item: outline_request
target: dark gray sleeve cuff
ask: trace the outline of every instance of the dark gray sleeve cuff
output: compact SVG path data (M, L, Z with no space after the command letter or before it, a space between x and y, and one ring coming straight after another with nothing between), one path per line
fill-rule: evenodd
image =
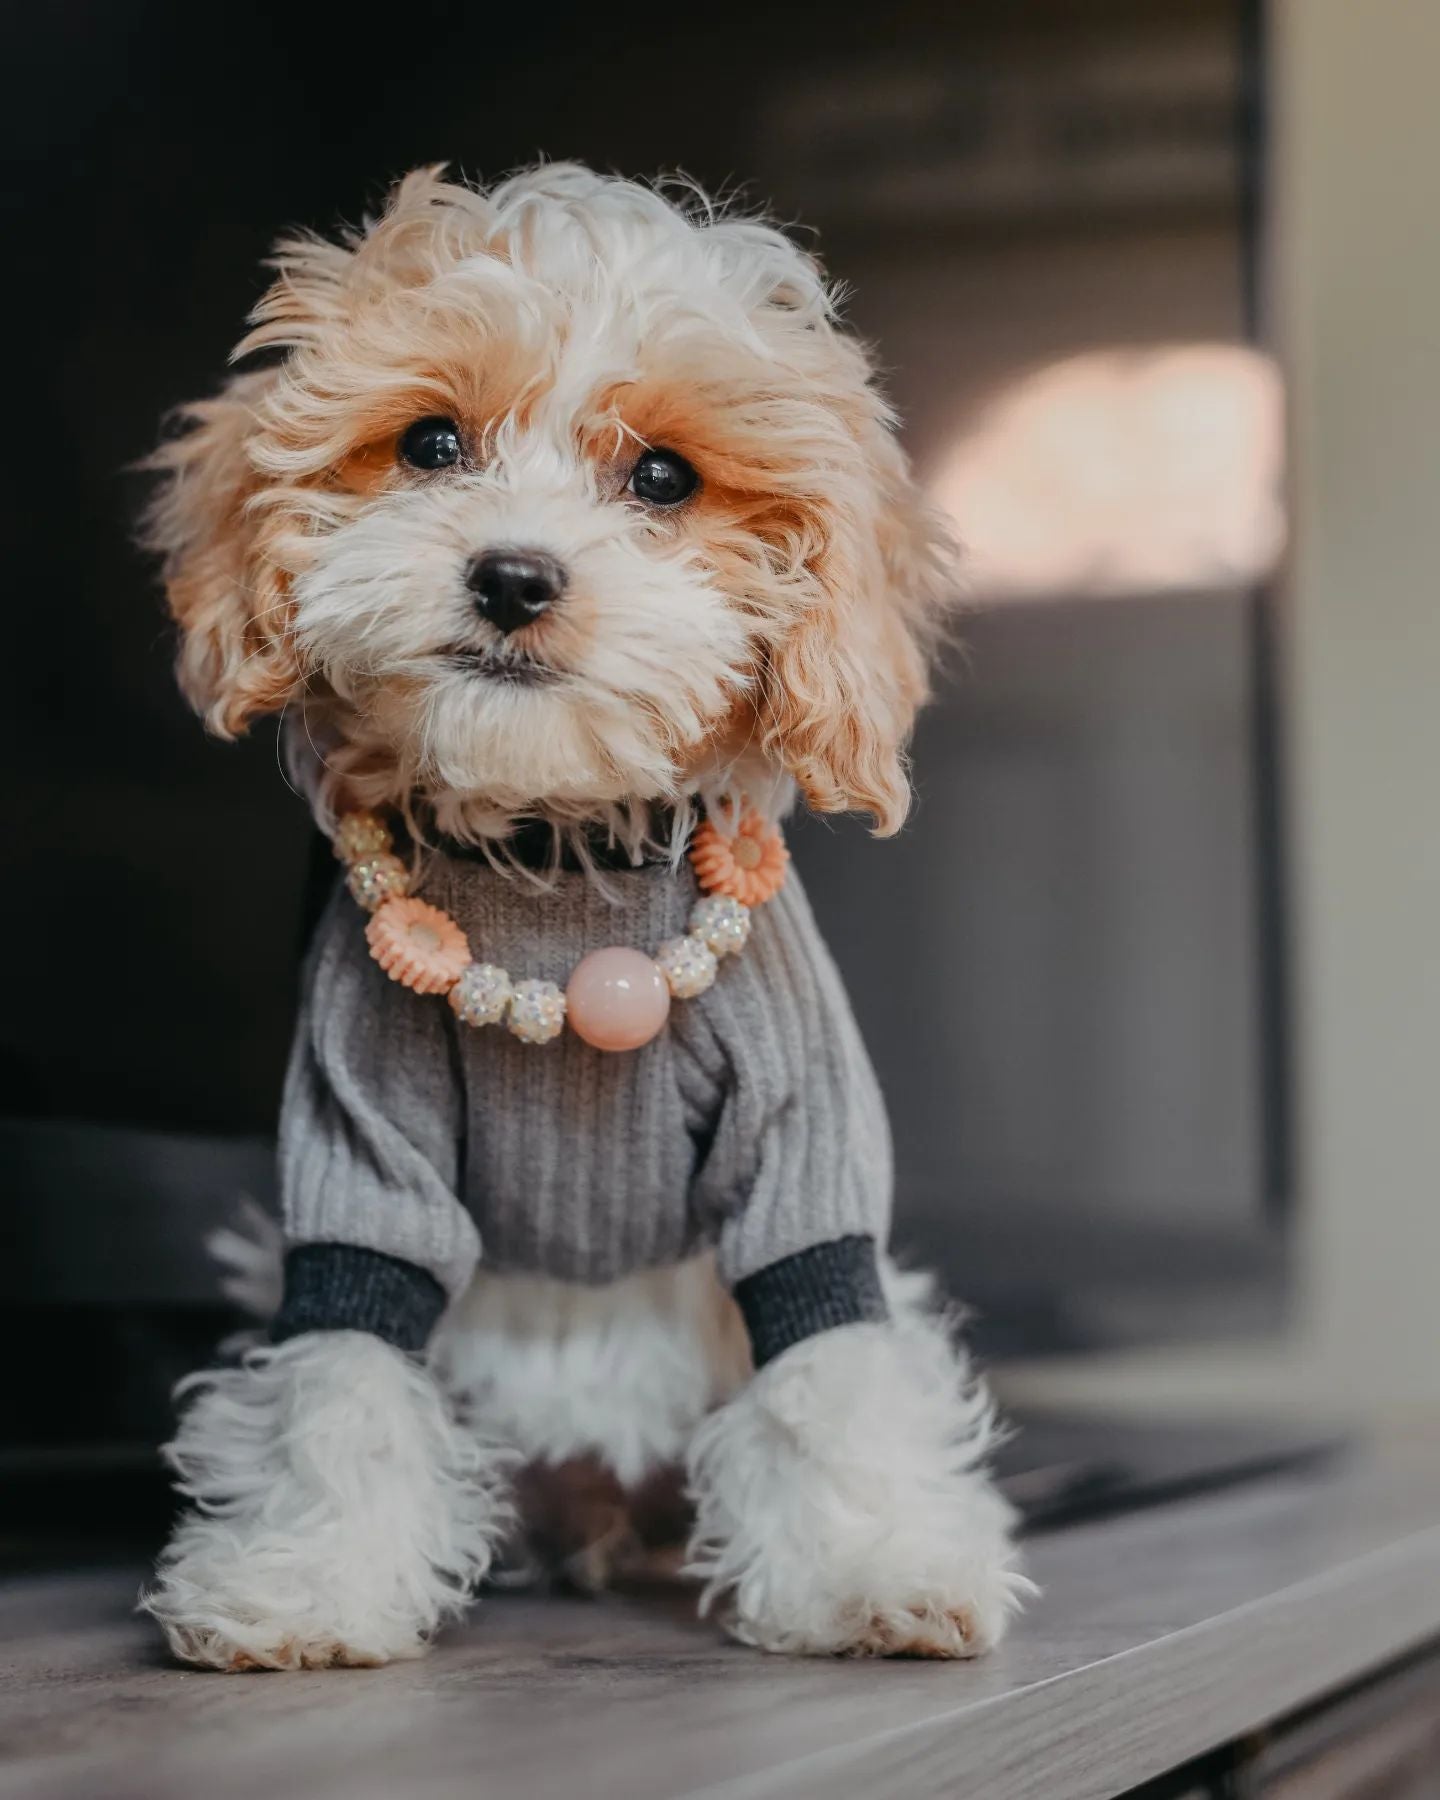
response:
M795 1344L828 1329L855 1323L884 1321L890 1314L881 1285L874 1239L867 1235L852 1235L817 1245L784 1258L736 1282L733 1292L749 1333L754 1364L758 1369Z
M351 1330L368 1332L408 1353L423 1350L445 1307L447 1298L439 1282L426 1269L368 1248L336 1243L313 1243L295 1247L286 1254L283 1302L271 1325L271 1339L277 1343L316 1330Z

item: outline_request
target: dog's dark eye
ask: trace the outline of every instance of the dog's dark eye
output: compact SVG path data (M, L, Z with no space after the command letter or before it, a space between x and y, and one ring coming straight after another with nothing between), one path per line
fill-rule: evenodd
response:
M699 478L693 467L678 453L664 448L645 451L630 474L628 489L639 499L650 505L662 507L675 506L690 496L696 489Z
M399 456L415 468L428 471L449 467L460 461L462 446L458 428L453 421L442 417L426 417L410 425L399 439Z

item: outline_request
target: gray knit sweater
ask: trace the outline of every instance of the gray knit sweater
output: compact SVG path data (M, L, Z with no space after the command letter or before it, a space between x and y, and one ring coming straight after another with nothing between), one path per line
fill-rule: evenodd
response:
M361 1326L418 1349L445 1303L463 1291L481 1258L494 1271L531 1270L574 1282L602 1283L716 1246L721 1277L738 1292L761 1361L817 1328L882 1314L873 1247L887 1235L891 1190L890 1142L881 1096L837 973L794 873L779 896L755 912L748 948L725 961L705 995L675 1003L660 1036L630 1054L600 1053L569 1032L543 1047L522 1043L502 1028L461 1025L441 998L419 996L391 982L368 955L362 911L338 888L311 949L279 1133L281 1186L290 1257L280 1336L320 1326ZM433 854L416 891L454 916L480 958L562 985L585 952L613 943L649 949L682 932L697 893L692 872L653 866L606 876L610 899L583 873L564 872L549 892L472 859Z

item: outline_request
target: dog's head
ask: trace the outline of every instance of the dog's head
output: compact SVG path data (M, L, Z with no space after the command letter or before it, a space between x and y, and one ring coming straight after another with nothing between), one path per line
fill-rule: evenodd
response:
M863 348L839 329L818 266L774 228L570 166L546 166L481 193L422 170L398 185L382 218L339 243L298 237L278 246L275 280L235 355L282 353L186 413L187 429L162 447L150 525L182 636L181 683L217 732L236 735L258 715L303 706L351 798L430 806L454 829L485 830L523 813L573 821L632 802L670 802L728 780L747 760L793 776L815 809L869 811L882 833L897 829L907 806L903 748L926 684L927 648L949 587L945 535L917 498Z

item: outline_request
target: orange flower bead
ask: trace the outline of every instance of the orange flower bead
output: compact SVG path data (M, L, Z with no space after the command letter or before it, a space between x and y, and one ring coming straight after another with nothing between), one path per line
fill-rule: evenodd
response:
M368 924L365 932L373 957L392 979L420 994L447 993L473 959L464 931L445 912L416 898L393 898L381 905Z
M729 896L751 908L771 899L785 883L789 855L779 831L753 809L744 810L733 835L725 836L707 819L696 830L689 855L700 887L708 894Z

